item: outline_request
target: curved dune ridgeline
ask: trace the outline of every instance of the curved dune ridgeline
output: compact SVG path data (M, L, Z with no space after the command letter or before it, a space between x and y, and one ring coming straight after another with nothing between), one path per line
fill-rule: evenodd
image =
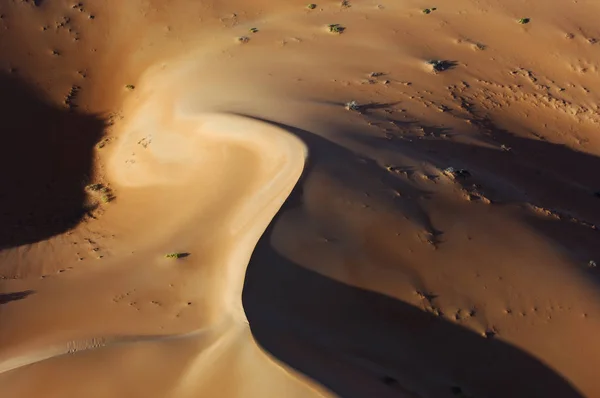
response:
M449 4L422 4L416 1L359 1L318 3L284 2L112 0L74 2L6 1L0 4L0 98L3 112L0 140L0 397L324 397L542 397L579 398L600 396L596 373L600 350L594 339L600 329L599 250L600 154L597 57L600 35L594 16L600 11L595 3L560 4L458 0Z

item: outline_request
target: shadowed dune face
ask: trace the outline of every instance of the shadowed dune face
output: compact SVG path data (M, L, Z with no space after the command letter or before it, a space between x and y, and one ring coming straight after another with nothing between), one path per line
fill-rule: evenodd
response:
M247 274L244 305L253 333L259 344L280 361L313 378L340 396L351 398L374 396L382 397L413 396L454 397L459 390L474 397L551 397L580 398L584 397L565 379L537 359L515 347L495 339L488 339L403 302L386 296L347 285L301 267L277 254L269 244L270 234L267 233L256 249ZM267 280L260 275L270 275Z
M104 122L98 118L59 108L49 104L17 77L5 75L0 77L0 103L3 108L2 133L0 140L0 183L3 188L0 194L0 248L7 248L36 242L64 232L77 224L86 212L84 189L92 172L92 150L102 134Z
M278 251L277 225L290 222L281 219L285 214L306 207L305 187L315 169L341 177L334 166L328 166L327 155L335 154L335 159L344 165L344 183L360 190L365 188L365 178L353 179L349 177L359 175L357 164L369 171L371 179L380 180L377 169L359 161L359 156L332 142L300 129L290 128L308 144L311 155L304 176L278 215L259 242L247 269L243 300L245 310L253 333L260 344L277 359L313 378L340 396L357 398L370 396L391 397L400 396L471 397L548 397L583 398L582 394L558 373L527 352L491 336L486 337L395 298L347 284L299 265ZM402 267L403 278L419 289L426 287L418 272ZM412 207L400 211L414 215L425 210ZM413 222L425 229L428 225L417 217ZM328 263L313 264L316 269L328 269ZM380 264L372 264L373 272Z

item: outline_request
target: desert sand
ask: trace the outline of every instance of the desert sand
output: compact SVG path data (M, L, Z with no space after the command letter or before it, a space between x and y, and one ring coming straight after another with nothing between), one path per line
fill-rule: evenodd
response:
M465 0L427 4L420 0L329 1L312 5L301 1L9 0L0 3L1 132L0 159L0 397L7 397L353 397L551 397L564 398L600 397L600 342L600 233L600 71L600 3L589 0L568 2Z

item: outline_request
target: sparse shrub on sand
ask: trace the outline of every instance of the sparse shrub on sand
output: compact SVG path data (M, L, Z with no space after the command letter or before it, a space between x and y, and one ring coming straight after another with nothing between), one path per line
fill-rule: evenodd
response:
M307 8L311 10L314 10L317 6L316 4L312 3L311 3L307 5Z
M530 18L520 18L517 22L520 24L528 24L530 22Z
M238 42L242 43L246 43L250 41L249 37L243 36L237 38Z
M131 84L128 84L124 87L128 90L134 90L135 88L135 86Z
M94 192L101 191L104 187L103 185L98 183L93 183L95 184L90 184L86 186L86 190L88 190Z
M453 67L454 63L450 61L444 60L431 60L427 61L427 64L431 65L434 71L437 72L441 72L449 69Z
M165 255L165 258L174 259L178 259L186 257L190 254L189 253L179 252L173 252Z
M340 4L342 6L340 7L347 8L351 6L350 4L350 1L348 0L342 0Z
M94 194L97 198L99 194L99 200L103 203L108 203L115 199L115 197L110 188L99 183L93 183L95 184L90 184L85 187L86 191Z
M498 332L493 329L488 329L482 333L482 336L486 338L492 338L496 337L497 333Z
M333 33L340 34L344 32L346 28L342 26L339 24L329 24L328 27L329 32Z
M353 111L358 111L360 110L360 106L357 102L353 100L345 104L345 106L346 110Z
M464 169L456 169L453 167L449 167L443 170L444 174L453 179L461 178L465 179L471 177L471 173L468 170Z
M438 8L426 8L421 11L425 14L429 14L437 9Z
M110 139L104 139L96 145L96 146L97 149L101 149L105 147L108 144L109 140Z

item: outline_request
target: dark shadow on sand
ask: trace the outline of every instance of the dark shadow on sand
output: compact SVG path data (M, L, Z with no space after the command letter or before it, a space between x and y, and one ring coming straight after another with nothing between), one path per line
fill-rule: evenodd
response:
M35 293L35 292L31 290L26 290L28 291L13 292L9 293L0 293L0 305L6 304L11 302L13 301L22 300L26 298L30 295Z
M300 136L308 146L311 155L303 177L286 203L258 243L247 270L243 298L243 304L253 333L258 343L278 360L308 376L339 396L350 398L420 396L442 397L545 398L549 397L584 398L581 394L565 379L531 355L494 337L486 338L440 317L388 296L345 284L302 267L279 254L270 244L274 226L283 211L303 205L303 181L315 168L328 167L329 158L340 163L339 169L330 165L328 171L352 186L364 188L351 174L358 168L350 168L342 159L364 162L359 156L323 138L305 131L274 123ZM381 167L367 163L365 167L376 178L394 178L381 175ZM415 386L426 386L426 394L417 392ZM389 183L399 184L398 178Z
M85 205L86 196L84 190L92 169L93 148L102 135L105 124L98 118L50 105L16 76L0 75L0 106L2 111L0 147L0 249L38 242L65 231L77 224L89 209Z
M403 302L384 295L350 286L301 267L278 254L269 244L272 228L269 228L257 246L247 271L243 299L244 306L253 334L260 345L275 358L310 377L341 397L353 398L419 396L407 393L402 387L412 383L429 385L436 397L453 397L457 388L473 397L516 398L584 398L567 381L530 355L495 338L487 339L463 328Z

